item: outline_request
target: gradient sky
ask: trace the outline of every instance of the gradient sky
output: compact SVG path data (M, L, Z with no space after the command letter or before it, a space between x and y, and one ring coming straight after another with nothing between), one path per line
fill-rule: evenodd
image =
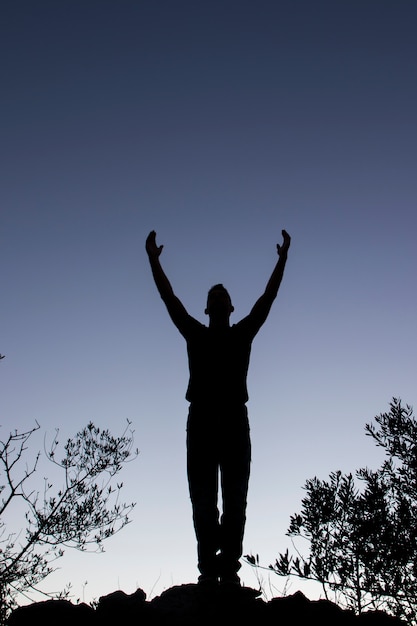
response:
M244 552L257 552L266 566L291 543L285 536L291 514L299 511L305 480L315 475L325 480L332 470L353 471L362 466L378 467L384 454L364 435L364 424L386 408L394 394L412 405L416 400L417 54L417 4L410 0L27 0L3 0L0 10L1 84L1 354L1 439L12 429L28 429L38 420L43 430L33 442L33 453L60 428L63 441L89 422L121 434L127 418L132 421L140 457L123 471L124 499L138 501L129 526L107 542L105 555L68 553L42 588L55 591L72 582L74 598L90 600L120 588L130 594L138 586L154 596L172 585L197 581L196 552L185 468L185 443L187 366L185 343L169 319L152 280L143 243L151 228L164 248L161 260L175 290L190 313L203 322L206 293L211 284L222 282L229 289L235 308L232 322L246 315L264 288L275 263L282 227L293 237L281 290L268 320L254 342L248 385L253 457ZM252 569L245 564L240 572L246 585L257 586ZM38 476L39 483L54 471L46 466ZM271 583L281 590L285 581L273 577Z

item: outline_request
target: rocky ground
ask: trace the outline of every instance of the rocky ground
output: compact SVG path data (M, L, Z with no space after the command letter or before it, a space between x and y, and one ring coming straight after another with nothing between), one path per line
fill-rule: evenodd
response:
M122 626L127 625L148 626L192 626L208 624L240 626L264 624L282 626L315 625L328 626L399 626L405 623L382 612L366 612L359 616L340 608L326 600L310 601L301 592L282 598L275 598L267 602L261 600L259 591L244 587L204 589L193 583L170 588L148 602L145 593L139 588L134 594L128 595L121 590L100 598L96 609L84 604L75 605L65 600L50 600L15 609L8 622L8 626Z

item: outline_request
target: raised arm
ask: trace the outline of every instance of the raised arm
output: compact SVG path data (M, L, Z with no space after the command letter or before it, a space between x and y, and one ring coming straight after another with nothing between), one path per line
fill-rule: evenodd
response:
M155 283L160 295L166 306L169 314L174 323L181 332L188 318L188 314L182 303L174 293L171 285L164 271L161 266L159 258L163 249L163 245L157 246L156 241L156 231L151 231L146 240L146 249Z
M284 230L282 230L283 241L282 245L277 244L278 260L267 284L264 292L254 305L248 317L251 322L256 326L256 332L265 321L271 308L272 304L276 297L283 277L289 246L290 248L291 239L290 235Z

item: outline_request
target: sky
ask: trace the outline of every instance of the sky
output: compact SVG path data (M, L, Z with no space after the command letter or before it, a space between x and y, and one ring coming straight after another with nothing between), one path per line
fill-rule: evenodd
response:
M53 476L58 490L62 478L45 462L44 447L58 428L63 442L91 421L119 436L130 420L140 456L121 471L123 500L137 502L128 526L105 543L105 554L69 552L57 564L60 569L43 582L44 591L58 591L71 581L73 598L90 601L120 588L130 594L140 586L151 598L168 587L197 581L196 551L185 465L187 360L184 340L172 324L153 283L144 246L149 230L157 231L157 242L164 245L161 261L175 291L191 315L203 322L207 289L219 281L229 289L235 309L231 323L245 316L263 291L274 266L283 227L293 237L283 282L270 316L254 341L248 382L252 456L244 553L257 553L266 566L292 543L285 534L292 514L300 510L304 481L315 476L325 480L331 471L380 466L384 455L364 433L365 423L387 408L393 395L412 405L416 402L417 132L417 4L409 0L84 0L3 0L0 10L1 86L0 250L1 268L0 382L1 392L0 437L41 424L27 455L43 451L39 490L44 476ZM240 576L246 585L257 587L255 572L244 563ZM285 581L274 576L263 583L279 595ZM21 522L16 511L9 526L17 531ZM286 591L304 588L294 580Z

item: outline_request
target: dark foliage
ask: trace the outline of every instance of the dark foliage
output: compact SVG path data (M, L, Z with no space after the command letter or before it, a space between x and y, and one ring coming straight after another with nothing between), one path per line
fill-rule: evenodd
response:
M64 456L58 461L58 430L45 456L62 471L62 484L56 490L46 478L41 491L32 487L32 479L38 468L40 452L30 466L25 460L29 439L39 429L39 425L26 432L13 431L5 441L0 442L0 625L5 620L19 594L27 594L36 589L38 584L54 570L54 561L63 555L65 548L72 547L83 551L90 545L99 550L103 549L103 541L125 526L129 522L128 515L135 504L119 503L119 494L123 483L113 485L113 478L132 456L133 435L128 426L122 436L115 438L106 430L101 430L91 423L64 444ZM13 521L13 531L8 528L6 518ZM17 519L22 519L21 528L17 527Z
M301 512L291 517L288 536L308 539L310 552L307 557L298 552L291 556L288 550L279 556L269 569L281 576L295 575L302 578L320 581L327 595L332 591L339 602L359 613L366 607L382 608L412 624L417 624L417 426L411 406L403 406L400 399L393 398L388 412L376 416L374 422L366 425L365 431L386 453L386 458L380 468L375 471L365 468L356 471L355 476L334 471L326 481L315 478L307 480L304 488L307 495L303 498ZM246 558L253 566L259 566L258 559L250 555Z

